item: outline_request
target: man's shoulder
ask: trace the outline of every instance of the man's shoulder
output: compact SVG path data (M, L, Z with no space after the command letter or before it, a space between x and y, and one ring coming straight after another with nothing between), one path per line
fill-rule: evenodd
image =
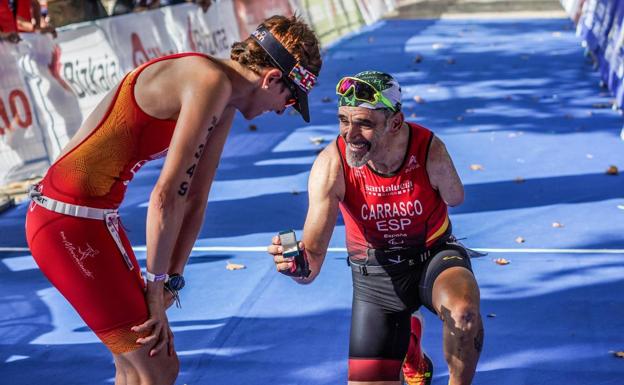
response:
M336 140L333 140L319 153L315 161L314 165L316 166L317 164L325 166L335 166L336 164L340 165L341 158L337 144Z

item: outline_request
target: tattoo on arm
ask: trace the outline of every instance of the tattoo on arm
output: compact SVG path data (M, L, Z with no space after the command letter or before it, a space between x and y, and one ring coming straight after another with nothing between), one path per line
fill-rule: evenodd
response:
M191 166L186 169L187 180L182 182L179 187L178 194L181 196L185 196L189 189L191 181L199 160L201 157L205 148L205 143L201 143L194 154L194 157L196 160ZM218 119L215 115L212 118L211 124L208 129L206 137L206 142L212 131L216 126Z

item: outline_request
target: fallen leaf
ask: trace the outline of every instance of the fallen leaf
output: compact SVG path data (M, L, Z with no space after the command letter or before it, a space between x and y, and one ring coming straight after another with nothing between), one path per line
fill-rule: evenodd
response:
M315 144L316 145L322 145L320 144L324 143L325 139L324 137L310 137L309 139L311 143Z
M618 166L612 165L606 170L606 174L611 175L618 175L619 173L619 171L617 167Z
M242 264L238 264L227 262L226 269L231 271L235 270L239 270L246 269L246 266Z
M487 314L487 317L490 318L495 318L496 316L496 314L494 313L491 313Z
M510 261L504 258L498 258L493 260L496 264L501 265L506 265L510 264Z
M613 353L615 357L622 358L624 358L624 351L618 351Z
M515 240L516 243L524 243L525 241L525 239L524 238L519 236L519 238L518 236Z
M257 131L257 126L254 124L250 124L248 127L249 130L252 131Z
M562 223L558 222L553 222L552 225L553 228L562 228L565 226Z
M425 103L425 99L418 95L417 95L413 97L413 100L419 104L421 104Z
M485 168L482 165L478 164L471 164L470 167L471 170L475 171L479 170L483 170Z

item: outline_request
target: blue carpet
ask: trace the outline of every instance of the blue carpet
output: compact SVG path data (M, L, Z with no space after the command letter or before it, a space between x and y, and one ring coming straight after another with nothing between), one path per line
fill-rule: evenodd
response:
M467 202L451 211L456 234L472 247L514 249L472 260L481 287L486 339L474 385L552 385L623 384L624 362L610 352L624 350L624 254L534 252L536 248L571 249L624 249L624 177L604 174L610 164L624 169L624 144L618 137L623 120L616 112L601 107L611 98L598 87L599 77L585 61L571 21L560 19L535 20L404 20L381 22L328 48L320 83L311 96L312 124L305 126L297 115L259 117L253 122L258 130L250 131L248 122L237 116L218 171L198 246L265 246L275 232L289 228L301 229L307 208L307 174L319 148L309 138L323 137L326 145L337 133L334 87L339 77L371 68L394 73L404 88L404 110L408 119L429 127L444 140L466 186ZM341 253L329 253L322 274L312 286L300 286L275 273L270 257L263 252L194 252L187 270L188 286L182 294L183 308L168 311L181 361L179 384L345 384L351 297L350 273ZM109 354L35 267L27 252L0 253L0 382L10 384L111 384L114 370ZM134 245L145 245L146 201L163 163L155 162L145 167L131 184L121 213ZM426 324L424 344L436 364L435 385L446 385L449 379L441 348L441 322L425 310ZM0 215L0 247L24 247L23 223L24 205ZM330 246L344 247L344 225L340 218ZM246 270L226 271L226 260L247 265ZM512 261L501 267L491 260L500 256Z

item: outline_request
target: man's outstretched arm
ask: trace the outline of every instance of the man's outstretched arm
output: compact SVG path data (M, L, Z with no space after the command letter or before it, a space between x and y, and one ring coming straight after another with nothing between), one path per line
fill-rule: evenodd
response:
M303 238L299 245L308 261L311 274L306 278L293 278L299 283L306 284L312 282L319 273L337 220L339 200L344 196L344 180L338 152L335 143L331 143L319 155L313 165L308 182L309 206L303 232ZM292 261L283 258L279 238L275 236L272 244L268 249L269 253L273 255L278 271L286 271L292 269Z

